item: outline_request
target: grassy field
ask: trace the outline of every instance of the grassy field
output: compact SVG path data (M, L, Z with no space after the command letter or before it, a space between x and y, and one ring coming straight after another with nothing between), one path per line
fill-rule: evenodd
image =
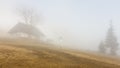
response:
M89 53L73 51L68 49L64 50L66 49L60 49L55 47L51 45L51 46L47 44L39 43L28 42L22 41L18 40L20 41L10 40L7 41L3 40L5 41L1 40L3 41L0 44L0 68L120 68L119 61L120 60L114 61L117 59L112 58L108 58L103 56L99 56L94 54L89 54ZM113 61L115 62L110 62Z

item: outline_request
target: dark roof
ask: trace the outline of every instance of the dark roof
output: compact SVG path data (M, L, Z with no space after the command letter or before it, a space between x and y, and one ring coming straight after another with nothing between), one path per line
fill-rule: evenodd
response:
M45 35L41 32L40 31L39 29L34 26L22 23L17 23L13 28L9 30L10 35L11 34L20 33L24 33L33 35L37 35L42 36L40 35L44 36Z

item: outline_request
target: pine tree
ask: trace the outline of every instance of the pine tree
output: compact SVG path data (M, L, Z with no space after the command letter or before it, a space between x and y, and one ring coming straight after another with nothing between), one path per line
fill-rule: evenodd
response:
M112 22L111 20L110 29L109 27L108 31L105 43L106 47L110 48L110 54L112 55L116 55L116 52L118 48L118 44L116 36L115 36L113 31L115 31L113 29Z

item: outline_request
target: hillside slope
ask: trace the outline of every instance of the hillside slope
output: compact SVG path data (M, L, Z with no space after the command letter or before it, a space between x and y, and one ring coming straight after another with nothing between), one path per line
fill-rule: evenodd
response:
M0 46L0 68L120 68L120 66L117 64L105 62L102 62L98 60L99 61L92 59L90 58L92 57L88 57L86 58L84 54L84 58L82 55L85 53L81 53L73 52L68 50L64 50L60 49L62 50L55 48L57 49L46 47L41 47L45 44L38 44L42 46L36 46L22 45L15 43L17 44L7 44L9 43L5 44L5 42L3 45L3 42ZM79 56L77 55L78 53L79 55ZM100 60L100 57L99 58Z

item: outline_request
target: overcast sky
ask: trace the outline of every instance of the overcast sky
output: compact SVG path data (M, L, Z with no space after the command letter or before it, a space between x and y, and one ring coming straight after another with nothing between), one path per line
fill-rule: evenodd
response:
M36 11L40 12L41 15L42 13L43 20L41 25L39 26L38 27L42 29L42 31L46 34L48 38L58 41L57 43L61 43L65 46L73 47L79 49L85 49L96 50L98 46L99 42L105 38L107 32L106 32L109 27L109 23L111 19L113 22L115 33L118 38L118 42L120 42L120 2L119 0L0 0L0 30L7 31L15 25L19 20L17 14L16 8L23 7L31 7L35 9L36 9ZM59 42L59 37L61 37L62 35L62 41L60 41Z

